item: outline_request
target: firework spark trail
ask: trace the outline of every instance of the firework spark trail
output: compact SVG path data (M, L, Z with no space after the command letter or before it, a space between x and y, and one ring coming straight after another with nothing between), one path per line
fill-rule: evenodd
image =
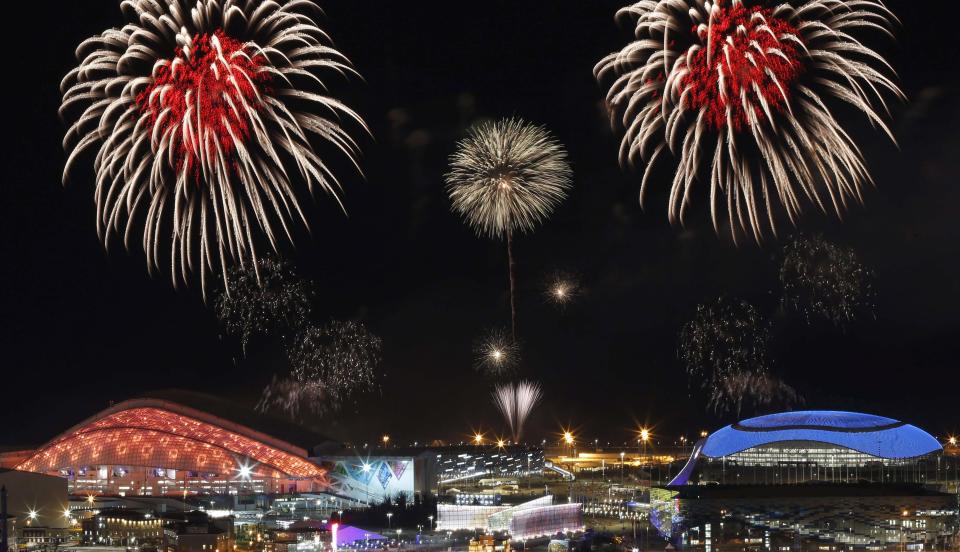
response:
M539 404L543 397L542 389L539 383L524 381L516 383L509 383L496 386L492 394L495 404L509 426L514 444L520 443L526 423L531 413Z
M744 301L721 298L712 304L698 306L695 318L683 326L680 334L678 355L686 370L690 380L707 393L707 406L717 412L740 411L745 403L763 407L778 401L790 405L800 399L799 395L791 388L771 374L772 361L768 353L770 334L769 326L753 306Z
M498 328L493 330L481 340L477 342L474 349L475 357L475 366L478 371L491 378L496 379L511 375L516 369L520 360L520 347L512 338L507 331Z
M128 247L133 234L140 233L150 271L161 265L161 250L169 250L171 276L175 285L198 268L205 294L207 270L219 269L225 281L228 264L254 262L258 257L255 235L262 235L274 251L280 239L292 240L293 224L308 226L301 204L301 196L318 188L339 201L340 183L312 144L321 143L339 152L358 170L359 147L341 122L367 130L359 115L326 92L325 74L355 75L347 59L330 46L329 36L312 21L320 10L309 0L280 0L263 3L252 0L123 0L119 3L128 23L82 42L76 52L79 64L63 78L60 115L70 125L62 145L70 153L64 171L64 182L83 153L95 149L97 229L106 247L115 234Z
M523 432L527 421L531 413L539 404L543 397L542 389L539 383L522 381L517 384L515 393L516 399L516 425L513 438L515 443L520 443L523 436Z
M799 237L785 247L783 260L780 271L780 277L783 288L782 304L801 313L808 324L816 318L822 318L842 328L853 322L861 315L875 316L876 309L873 272L860 262L855 251L827 241L820 237L807 238Z
M594 69L599 82L613 78L607 97L612 123L625 129L620 151L621 164L646 163L639 196L643 204L653 167L668 154L679 157L668 203L669 220L682 223L699 179L709 174L709 205L715 230L719 233L719 211L726 209L734 241L741 230L760 241L768 226L776 235L775 202L785 211L791 224L796 224L804 203L812 203L823 211L833 210L841 217L851 201L862 202L861 188L872 181L859 148L831 113L831 103L848 104L864 114L870 123L895 140L883 117L890 115L885 95L906 99L894 80L896 74L882 56L856 38L859 33L877 32L890 36L896 19L880 0L804 0L799 2L724 0L641 0L617 12L635 21L635 41L602 59Z
M454 211L460 214L478 235L496 239L505 238L507 243L512 327L513 339L517 340L515 261L513 251L513 235L517 232L529 232L546 219L567 196L572 180L572 173L565 150L544 128L535 126L519 119L507 119L495 122L484 122L473 126L450 159L450 169L445 178Z
M508 383L495 386L493 393L494 402L504 418L512 434L515 434L516 406L516 389L513 384Z

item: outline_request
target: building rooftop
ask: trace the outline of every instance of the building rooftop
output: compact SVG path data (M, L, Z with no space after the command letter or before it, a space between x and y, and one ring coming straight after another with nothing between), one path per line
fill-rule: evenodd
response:
M942 451L942 445L930 434L912 425L885 417L867 414L837 411L800 411L775 414L748 419L722 428L707 438L701 452L704 456L713 457L727 456L752 448L782 442L814 442L842 447L885 459L899 459L919 457Z

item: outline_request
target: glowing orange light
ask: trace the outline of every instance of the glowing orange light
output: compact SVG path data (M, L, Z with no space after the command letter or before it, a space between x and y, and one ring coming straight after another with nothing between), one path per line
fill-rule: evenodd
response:
M262 468L256 475L273 477L285 474L296 477L322 478L326 471L307 460L248 437L194 419L157 408L137 408L117 412L63 435L39 450L29 459L17 466L18 470L43 473L54 472L69 466L105 464L139 466L164 466L171 469L229 474L235 472L237 456L249 458Z

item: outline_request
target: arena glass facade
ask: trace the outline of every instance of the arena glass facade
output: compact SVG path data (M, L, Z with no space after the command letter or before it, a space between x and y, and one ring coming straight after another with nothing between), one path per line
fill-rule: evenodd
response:
M548 495L516 505L482 505L438 504L437 531L481 531L495 533L509 533L516 541L580 531L584 530L582 505L578 503L554 504L553 495Z
M484 477L524 476L530 473L542 473L544 469L544 453L542 448L515 446L500 448L468 447L452 447L436 449L436 469L440 485L470 479L478 479Z
M697 445L686 466L670 484L682 485L693 481L728 484L775 484L840 482L926 483L944 479L940 475L955 472L941 461L942 446L933 436L914 426L888 418L874 415L834 411L805 411L780 413L745 420L718 430Z
M322 491L328 487L325 470L308 460L306 450L213 415L169 401L153 399L136 399L118 404L73 427L38 449L16 468L20 470L66 477L70 493L129 496L204 494L277 493Z

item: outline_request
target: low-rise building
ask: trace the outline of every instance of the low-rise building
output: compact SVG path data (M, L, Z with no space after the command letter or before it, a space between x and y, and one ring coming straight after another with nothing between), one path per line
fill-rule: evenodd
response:
M138 546L156 546L161 541L164 521L149 514L138 511L117 508L100 510L88 518L82 521L81 542L92 545L121 546L131 547Z
M39 548L52 547L63 539L71 526L66 480L58 477L0 468L0 488L5 489L7 504L7 532L10 546Z
M166 516L163 532L162 547L162 552L232 552L235 546L233 517L217 518L209 518L204 512L190 512L185 514Z

